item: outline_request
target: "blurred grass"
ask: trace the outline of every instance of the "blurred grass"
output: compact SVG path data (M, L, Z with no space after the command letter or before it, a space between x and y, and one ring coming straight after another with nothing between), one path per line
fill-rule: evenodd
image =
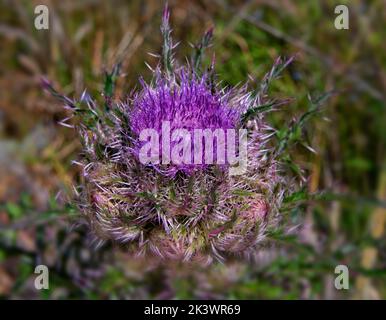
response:
M136 84L139 74L149 79L150 73L144 62L155 67L156 59L146 53L159 53L161 42L159 28L162 3L135 1L3 1L0 5L0 66L0 227L0 297L13 298L27 297L38 298L233 298L266 299L325 298L386 298L386 245L384 229L385 219L386 181L383 177L386 169L386 114L385 110L386 68L386 11L384 1L294 1L170 1L174 39L181 40L177 56L181 61L190 49L188 42L194 43L211 25L215 26L214 46L208 52L206 63L215 53L218 77L226 84L237 84L250 78L250 86L256 86L278 56L297 56L296 60L271 87L270 91L278 98L293 97L295 101L269 117L274 128L286 130L286 125L308 109L308 93L313 97L332 90L338 91L325 105L319 116L313 118L300 133L303 140L317 152L312 153L303 145L296 145L292 157L307 173L307 191L317 195L321 192L332 195L307 199L301 207L290 213L294 220L304 226L296 237L272 234L275 243L274 250L262 250L262 265L252 266L236 261L226 265L217 265L204 271L198 266L189 270L176 266L168 268L130 259L110 246L97 252L91 251L84 226L69 228L73 223L64 202L65 195L79 179L77 167L70 164L77 156L78 146L74 132L57 124L66 115L59 104L42 92L39 83L39 75L47 75L64 94L79 96L86 87L94 96L103 90L100 79L104 71L110 71L114 63L121 60L125 76L118 78L116 96L121 97ZM33 289L33 269L37 263L46 263L52 271L51 290L40 293ZM33 6L44 2L49 6L51 23L49 32L33 29ZM333 287L334 269L337 264L348 264L350 271L350 291L338 291ZM350 7L350 30L336 30L333 25L335 5L345 3ZM14 226L21 222L25 223L20 229Z

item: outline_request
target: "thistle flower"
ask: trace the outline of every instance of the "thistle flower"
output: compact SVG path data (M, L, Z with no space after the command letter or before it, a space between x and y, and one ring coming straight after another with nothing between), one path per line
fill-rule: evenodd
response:
M200 80L193 72L182 69L173 80L166 79L159 73L151 86L142 81L142 89L133 96L132 107L128 115L131 130L130 134L135 140L134 153L138 156L144 143L138 141L141 132L148 129L154 129L161 142L166 138L170 140L170 132L177 130L185 130L190 137L194 137L194 130L200 129L219 130L236 129L240 127L240 116L249 106L248 94L244 96L238 92L229 90L228 92L212 92L208 86L208 74L203 74ZM194 146L191 140L189 151L190 155L188 163L174 164L167 166L156 166L159 171L173 176L178 172L190 174L197 169L201 170L206 167L205 162L205 145L199 163L194 164ZM213 140L213 163L217 160L217 154L218 140ZM178 141L170 141L170 150L176 145ZM168 130L163 133L164 123L168 123ZM224 136L224 150L226 154L226 140ZM159 149L161 156L164 152L161 145ZM167 155L170 163L170 155Z
M268 100L266 93L269 82L291 61L282 62L279 58L272 69L263 80L260 90L249 92L246 86L235 88L223 88L214 80L214 63L203 73L200 69L200 62L203 51L210 43L212 29L207 32L200 43L194 47L192 66L179 66L173 61L171 33L168 20L170 14L167 7L164 12L161 30L164 38L162 57L151 82L147 83L141 79L141 87L132 93L125 102L112 103L111 92L105 91L107 109L101 110L86 92L78 102L59 95L49 84L44 84L53 94L59 96L74 115L81 114L80 121L76 126L83 142L82 162L84 179L79 198L79 207L89 223L92 233L99 242L112 241L119 244L129 252L140 255L150 255L162 258L209 263L214 259L222 260L229 256L251 256L265 243L267 230L276 227L280 219L279 209L284 196L288 190L287 178L283 175L276 157L275 149L271 149L270 138L275 132L265 122L264 113L285 102ZM232 166L228 163L179 163L156 161L144 164L139 157L146 142L140 139L142 131L150 129L158 134L157 145L165 137L161 127L166 121L170 126L170 130L181 129L190 134L196 129L211 130L245 130L247 141L246 172L240 175L229 175ZM117 74L116 70L105 79L110 83ZM180 142L176 140L170 145L171 149ZM190 145L184 151L193 151L194 146ZM160 154L165 153L164 144L160 148ZM220 146L217 139L214 146Z

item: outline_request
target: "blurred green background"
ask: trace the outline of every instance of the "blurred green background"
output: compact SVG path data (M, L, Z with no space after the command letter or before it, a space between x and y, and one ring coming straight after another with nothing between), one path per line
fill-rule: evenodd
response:
M294 97L294 102L269 116L269 121L278 131L307 110L307 94L314 96L334 89L338 93L325 103L322 113L311 120L303 130L303 138L316 152L299 145L292 154L293 160L306 171L306 189L310 195L292 214L299 227L293 235L274 239L272 247L262 250L257 264L235 261L204 268L200 266L160 265L150 261L130 258L117 248L109 246L96 251L91 248L86 226L76 224L76 211L65 200L79 178L79 171L70 162L76 159L80 147L75 132L58 124L66 115L60 103L42 91L39 81L41 75L47 76L62 93L78 97L86 87L95 96L101 91L103 72L111 69L116 61L122 59L124 75L118 79L117 97L121 97L135 86L140 75L148 79L152 75L144 62L154 67L158 60L147 53L159 53L161 46L160 26L163 1L97 1L22 1L0 0L0 297L11 299L115 299L175 298L308 299L386 299L386 243L385 239L386 207L386 110L385 102L386 80L386 1L308 1L284 0L227 1L223 0L169 1L174 40L179 41L176 58L182 61L190 48L210 26L215 26L215 39L207 57L216 56L218 77L226 84L234 85L248 80L257 85L277 57L297 55L297 59L269 89L274 97ZM50 289L38 291L34 287L34 269L40 263L50 267ZM49 7L50 30L35 30L34 25L34 7L44 3ZM336 290L334 268L340 264L348 265L350 273L350 290ZM350 30L336 30L334 9L337 4L348 4Z

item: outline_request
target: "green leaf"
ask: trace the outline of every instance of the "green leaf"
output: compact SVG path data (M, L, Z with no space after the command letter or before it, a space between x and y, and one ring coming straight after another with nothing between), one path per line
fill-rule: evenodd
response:
M23 211L21 207L14 203L8 202L6 205L6 209L8 213L12 219L16 219L20 218L23 214Z
M115 86L116 80L119 75L121 66L121 63L117 63L113 68L111 72L112 73L105 72L104 91L105 98L106 97L112 97L114 93Z
M302 189L302 190L295 192L289 195L284 198L284 203L289 203L296 202L304 200L308 200L309 198L308 191L307 193L306 189Z
M213 28L210 28L204 35L200 41L200 42L195 45L194 44L194 49L193 54L191 60L193 69L197 72L199 72L202 57L206 48L208 48L211 42L213 35Z
M244 122L244 123L252 118L256 117L258 114L269 111L273 109L276 103L274 102L272 102L270 103L258 106L248 109L246 113L242 115L242 122Z

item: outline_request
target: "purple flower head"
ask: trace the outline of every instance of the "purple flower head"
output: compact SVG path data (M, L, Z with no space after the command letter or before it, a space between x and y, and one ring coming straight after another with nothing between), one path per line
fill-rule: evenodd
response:
M170 141L170 133L181 129L186 130L192 140L197 129L214 131L221 130L225 133L227 129L237 130L240 124L240 116L246 108L247 99L232 102L232 91L220 91L212 90L208 84L209 80L207 74L199 78L191 71L183 69L174 78L170 79L158 74L153 84L147 84L142 81L142 89L133 96L133 103L129 115L131 130L137 140L133 150L136 156L147 141L137 141L142 131L149 129L154 129L158 136L159 152L160 156L166 153L170 159L170 152L177 144L181 143L182 137ZM194 141L191 141L189 163L172 164L166 167L161 164L157 166L159 170L173 175L178 171L190 174L198 169L204 169L209 166L205 162L205 141L201 140L203 149L201 164L194 164ZM213 139L213 158L215 163L217 154L217 140ZM162 144L163 138L170 142L169 150L164 150ZM163 130L167 124L168 131Z
M159 64L150 83L141 80L140 88L134 91L125 103L115 103L112 84L119 73L115 67L111 73L106 73L105 100L101 106L85 93L79 101L74 101L58 94L46 80L43 85L80 118L76 126L82 138L82 161L84 181L79 193L80 208L98 242L111 241L119 244L126 250L137 255L150 255L162 258L209 263L214 259L222 260L234 256L252 257L265 240L268 230L274 230L281 219L280 209L283 199L293 185L281 169L279 155L282 147L269 138L276 133L266 123L263 114L286 102L268 99L268 85L288 63L278 59L272 68L263 79L258 90L249 91L247 86L222 88L214 74L214 58L206 72L202 72L201 59L205 48L209 46L213 33L211 28L195 46L189 67L180 66L173 58L173 44L169 22L170 11L165 7L162 20L163 49ZM238 174L229 174L238 166L228 158L241 155L239 165L246 170ZM196 136L196 131L212 133L210 146L206 136ZM152 160L148 162L142 162L144 155ZM225 159L218 152L219 148L224 151ZM241 152L240 146L246 147L247 152ZM214 162L207 162L207 154ZM177 153L177 159L182 160L176 162L173 158ZM229 136L228 132L233 132L233 138Z

